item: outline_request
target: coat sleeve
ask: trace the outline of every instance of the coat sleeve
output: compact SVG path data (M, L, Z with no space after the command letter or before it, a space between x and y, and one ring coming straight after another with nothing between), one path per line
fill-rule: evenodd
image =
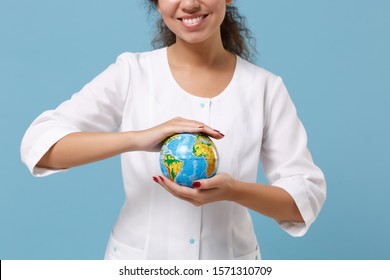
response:
M27 130L22 140L21 147L21 156L22 162L26 164L30 172L35 176L44 176L65 170L51 170L37 167L36 164L49 149L53 145L63 137L71 133L78 132L115 131L120 126L124 104L127 97L131 74L129 63L124 54L118 57L117 61L100 74L76 93L68 100L59 105L55 110L49 110L44 112L36 118Z
M281 78L278 77L271 91L265 97L265 118L266 120L264 128L262 149L260 158L262 163L264 174L269 181L271 185L277 186L287 191L293 198L304 220L304 223L298 223L281 221L277 221L283 230L293 236L303 236L307 231L318 215L326 198L326 184L324 176L322 172L314 163L307 147L307 136L304 127L299 119L295 108L292 102Z

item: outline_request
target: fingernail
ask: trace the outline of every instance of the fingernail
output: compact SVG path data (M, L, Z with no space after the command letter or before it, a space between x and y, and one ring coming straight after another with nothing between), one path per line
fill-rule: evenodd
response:
M160 178L162 182L164 182L164 178L161 176L158 177Z
M214 131L218 133L223 137L226 135L222 134L219 130L215 130L214 128Z
M153 179L157 184L158 182L158 181L157 177L153 177Z
M199 188L201 185L201 183L199 182L193 182L192 185L193 188Z

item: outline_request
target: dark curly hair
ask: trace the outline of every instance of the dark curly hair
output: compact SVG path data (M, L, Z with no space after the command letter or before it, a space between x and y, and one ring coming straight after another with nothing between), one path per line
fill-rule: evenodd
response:
M254 45L254 39L251 32L246 25L246 19L239 14L237 7L227 4L225 17L221 25L221 32L222 42L225 49L247 60L253 60L256 53ZM157 32L152 42L153 47L157 48L162 47L170 46L176 42L176 35L167 27L162 18L157 20ZM158 0L147 0L150 10L154 10L157 9Z

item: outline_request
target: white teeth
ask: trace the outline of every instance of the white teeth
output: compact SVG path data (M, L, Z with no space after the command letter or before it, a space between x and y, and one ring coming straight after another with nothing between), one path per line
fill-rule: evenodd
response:
M194 25L200 22L203 18L203 16L198 17L189 19L182 19L185 24L188 25Z

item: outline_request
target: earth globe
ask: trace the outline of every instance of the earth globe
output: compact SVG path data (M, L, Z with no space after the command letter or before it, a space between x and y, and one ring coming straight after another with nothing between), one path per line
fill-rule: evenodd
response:
M217 171L219 163L219 157L217 149L214 143L207 135L199 133L179 133L181 134L176 134L166 139L161 149L159 161L161 170L164 176L180 185L190 187L194 181L211 177L215 175Z

